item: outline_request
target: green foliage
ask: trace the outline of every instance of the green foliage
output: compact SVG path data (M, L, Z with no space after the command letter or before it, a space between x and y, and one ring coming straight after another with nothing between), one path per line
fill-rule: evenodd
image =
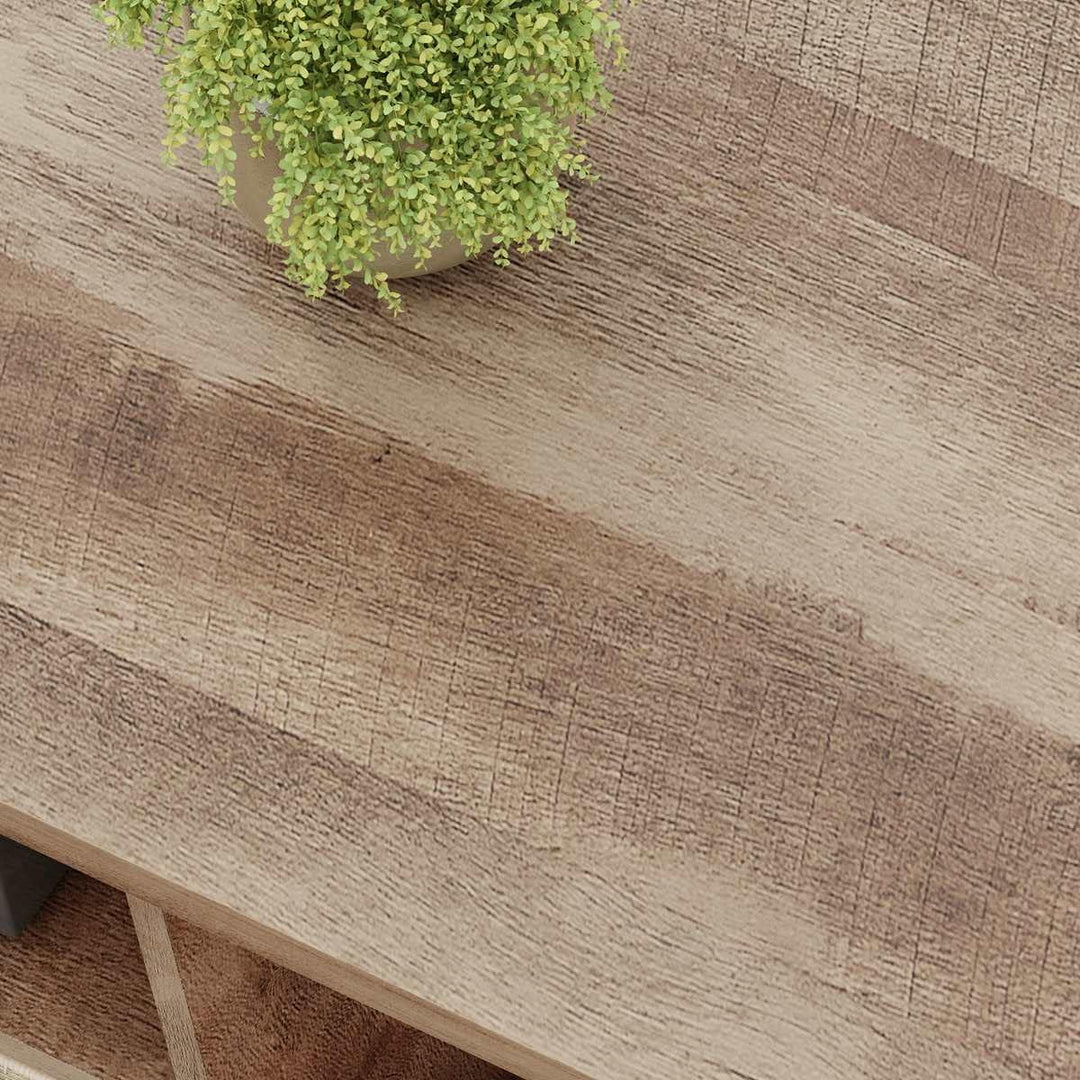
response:
M424 262L444 231L455 233L471 254L493 241L497 261L505 263L509 249L546 249L558 235L574 239L561 174L595 179L572 122L610 104L602 61L624 57L615 10L619 0L99 0L98 10L115 40L138 46L150 30L167 58L162 82L167 99L166 157L191 137L218 173L226 200L233 190L232 120L236 115L261 154L265 140L275 143L282 161L267 222L269 238L287 248L287 273L317 298L331 281L343 288L345 275L358 272L395 308L400 299L371 267L372 245L381 241Z

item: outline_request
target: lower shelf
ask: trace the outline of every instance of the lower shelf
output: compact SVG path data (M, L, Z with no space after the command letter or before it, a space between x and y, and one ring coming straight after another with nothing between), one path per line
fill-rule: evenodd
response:
M103 1080L168 1080L172 1077L167 1051L124 894L73 871L66 876L19 939L0 938L0 1031L12 1046L20 1043L35 1052Z
M25 1044L4 1035L0 1034L0 1080L95 1080L89 1074L57 1060Z
M156 932L151 921L154 909L139 910L138 900L133 905L141 935L158 998L170 1002L169 1012L163 1011L171 1048L175 1047L176 1080L380 1080L514 1080L508 1073L178 919L162 916ZM185 1001L184 1017L177 1017L176 1000ZM197 1047L198 1061L193 1062L192 1043Z
M0 938L0 1080L513 1080L508 1073L141 902L74 871L67 875L20 938Z

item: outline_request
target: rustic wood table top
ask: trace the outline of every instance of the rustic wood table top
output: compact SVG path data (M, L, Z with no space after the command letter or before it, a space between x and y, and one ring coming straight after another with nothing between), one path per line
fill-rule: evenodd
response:
M193 157L164 171L155 56L110 50L84 4L37 0L0 7L0 830L531 1080L1078 1078L1080 1058L1080 7L1048 0L645 0L624 20L634 62L616 84L620 107L590 131L604 183L575 193L582 243L499 271L485 262L404 285L407 313L395 319L359 288L316 304L282 280L278 257L225 206Z

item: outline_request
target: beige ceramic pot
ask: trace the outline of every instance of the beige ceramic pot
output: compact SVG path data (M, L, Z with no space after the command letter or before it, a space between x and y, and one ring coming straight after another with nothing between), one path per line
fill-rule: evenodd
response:
M279 171L279 157L275 147L270 143L266 143L264 157L251 158L252 141L240 128L240 122L235 120L233 146L237 154L235 165L235 196L237 207L253 228L266 235L265 219L269 212L274 181ZM392 255L384 244L375 245L374 272L385 272L390 279L411 277L439 272L466 261L469 257L459 239L453 233L444 233L442 241L423 268L417 269L411 251Z

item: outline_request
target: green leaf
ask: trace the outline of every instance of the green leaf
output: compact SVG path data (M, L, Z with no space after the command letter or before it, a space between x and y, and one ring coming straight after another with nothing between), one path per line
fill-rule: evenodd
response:
M285 249L287 275L314 296L347 284L346 274L359 273L387 304L398 305L397 294L372 271L372 251L382 242L422 258L449 231L473 252L497 235L496 261L506 260L509 250L543 249L556 237L575 237L561 173L592 181L595 172L565 122L588 117L611 103L603 71L625 55L617 21L618 0L455 0L454 4L419 0L207 0L191 5L173 0L96 0L96 10L117 41L163 43L158 27L178 27L182 10L195 9L195 29L168 47L161 77L167 105L166 157L190 138L220 176L223 197L233 190L235 116L239 113L256 149L280 153L284 168L271 199L268 230ZM268 101L269 118L257 115L253 104Z

